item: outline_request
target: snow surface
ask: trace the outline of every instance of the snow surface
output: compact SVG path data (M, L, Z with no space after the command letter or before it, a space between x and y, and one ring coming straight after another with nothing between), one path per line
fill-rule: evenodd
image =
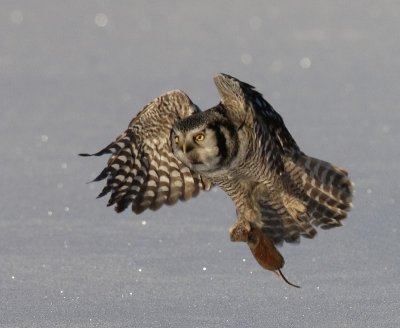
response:
M396 1L176 1L0 1L0 172L1 176L0 243L0 327L398 327L400 319L400 241L399 237L400 155L400 82L400 3ZM129 212L118 214L106 206L106 199L95 200L103 184L85 184L103 168L106 158L80 158L77 153L98 151L124 130L130 120L146 103L167 90L179 88L185 90L198 105L205 109L217 103L218 97L211 78L218 72L228 73L256 86L283 116L288 127L306 153L331 161L348 169L356 186L353 210L342 228L320 232L314 240L302 240L299 246L285 245L281 250L286 259L285 273L288 279L303 286L300 290L289 287L271 273L260 268L244 244L229 242L227 229L235 220L234 204L217 188L189 202L136 216Z

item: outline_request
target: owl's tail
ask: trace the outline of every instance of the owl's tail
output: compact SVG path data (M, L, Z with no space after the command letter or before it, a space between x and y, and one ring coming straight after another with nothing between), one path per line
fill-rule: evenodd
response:
M341 221L345 218L352 205L352 193L353 191L352 184L345 169L333 165L328 162L311 157L304 154L300 154L285 163L285 168L296 185L300 186L301 194L301 198L307 208L310 223L323 229L327 229L342 225Z

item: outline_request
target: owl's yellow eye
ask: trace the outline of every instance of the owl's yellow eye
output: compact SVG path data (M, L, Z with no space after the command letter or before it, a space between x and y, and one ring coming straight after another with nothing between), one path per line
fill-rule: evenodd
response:
M195 141L203 141L205 139L205 135L201 133L199 135L198 133L195 137Z
M179 142L179 137L177 136L175 136L174 140L177 145Z

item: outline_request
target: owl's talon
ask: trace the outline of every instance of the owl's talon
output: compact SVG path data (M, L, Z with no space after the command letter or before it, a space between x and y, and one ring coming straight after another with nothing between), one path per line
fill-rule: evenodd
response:
M230 236L231 241L236 242L234 241L238 241L247 242L248 241L250 230L251 232L251 227L249 223L245 221L241 221L239 222L238 222L232 226L231 226L229 230Z

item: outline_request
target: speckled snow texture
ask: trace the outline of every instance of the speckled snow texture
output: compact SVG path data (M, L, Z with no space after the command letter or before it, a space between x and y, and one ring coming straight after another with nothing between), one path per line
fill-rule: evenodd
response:
M399 246L400 151L400 82L399 1L351 1L179 1L63 1L44 0L40 1L0 1L0 173L1 177L0 240L0 327L336 327L398 327L400 320ZM146 103L167 90L182 88L202 109L215 105L219 99L211 78L218 72L226 72L256 86L282 115L289 129L305 152L347 168L356 185L354 207L343 227L320 232L314 240L302 240L299 246L285 245L281 250L287 261L284 272L288 279L303 286L300 290L289 287L271 273L260 268L244 244L230 242L227 231L235 217L234 206L220 190L214 190L191 202L136 216L129 212L118 214L106 206L106 199L95 200L103 184L86 184L103 168L106 158L80 158L77 153L98 151L124 130L131 119Z

